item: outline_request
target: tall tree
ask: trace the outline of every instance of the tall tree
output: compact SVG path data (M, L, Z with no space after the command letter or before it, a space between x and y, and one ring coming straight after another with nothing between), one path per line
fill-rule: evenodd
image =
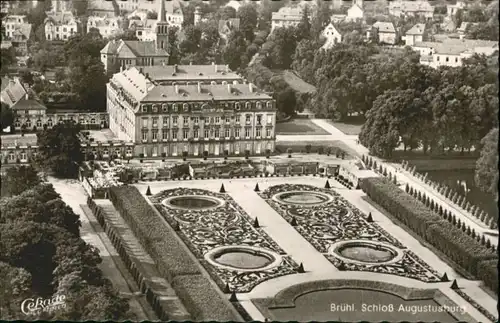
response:
M2 131L8 127L12 127L14 120L14 114L13 112L7 104L3 102L1 102L0 119L0 130L2 130Z
M80 125L69 122L60 123L54 126L53 128L45 130L37 134L39 149L39 157L42 164L52 170L56 176L67 177L75 177L78 172L79 163L83 161L83 154L81 151L81 144L79 136Z
M247 4L240 7L237 14L240 19L240 30L243 34L246 40L250 42L254 41L255 35L255 30L257 26L257 18L258 18L256 5L252 4Z
M18 166L6 169L6 175L2 176L1 185L1 196L5 197L18 195L27 190L37 185L42 181L36 169L31 166Z
M498 199L498 190L499 174L498 167L499 159L498 155L499 141L499 132L498 128L494 128L481 140L482 148L481 147L480 158L476 161L475 181L478 187L483 191L491 194L496 199Z

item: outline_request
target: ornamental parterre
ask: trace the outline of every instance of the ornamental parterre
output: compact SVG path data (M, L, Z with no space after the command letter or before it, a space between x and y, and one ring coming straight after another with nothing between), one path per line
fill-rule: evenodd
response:
M179 235L212 276L221 289L225 289L227 283L230 289L240 293L250 291L257 285L266 280L277 277L297 273L298 265L260 228L253 228L253 219L230 197L225 194L220 194L200 189L177 188L163 191L149 198L152 203L172 227L177 227ZM274 252L280 255L282 259L281 263L275 267L263 270L257 268L253 271L237 270L230 270L209 264L204 258L205 254L209 251L222 246L251 246L263 248ZM206 210L186 209L168 207L164 201L170 198L180 196L202 196L215 198L224 201L221 205Z
M274 210L290 223L294 217L297 223L295 229L336 267L341 270L350 271L363 271L390 274L415 279L425 282L436 282L440 281L439 273L432 268L387 232L375 223L366 222L364 214L332 190L323 189L308 185L294 184L282 184L270 187L266 190L258 193ZM399 261L388 264L380 264L370 263L362 264L358 262L341 259L328 250L336 241L363 240L389 244L403 251L403 256ZM294 205L280 202L273 198L276 194L293 191L320 192L334 197L330 202L316 206L312 205Z

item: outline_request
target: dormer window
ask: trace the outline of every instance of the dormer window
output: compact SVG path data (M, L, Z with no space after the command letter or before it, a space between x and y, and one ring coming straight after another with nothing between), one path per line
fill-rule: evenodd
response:
M147 112L148 108L147 110L147 105L142 105L142 110L140 111L145 112Z

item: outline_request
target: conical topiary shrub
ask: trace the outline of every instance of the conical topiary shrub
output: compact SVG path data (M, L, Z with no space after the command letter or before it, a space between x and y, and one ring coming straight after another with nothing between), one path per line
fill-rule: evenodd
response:
M369 212L369 213L366 220L368 220L366 221L370 223L374 222L371 212Z
M229 301L232 302L236 302L238 301L235 291L233 290L230 297Z
M173 229L176 231L180 231L180 225L178 221L175 221L173 225Z
M467 226L466 233L467 235L471 235L472 231L471 232L470 226Z
M441 205L439 207L439 214L442 215L443 215L443 209Z
M230 293L231 291L228 283L226 283L223 291L225 293Z
M255 228L259 228L260 226L257 216L254 221L253 226Z
M328 180L327 180L325 184L325 188L324 186L325 189L330 189L331 187Z
M224 184L221 184L221 186L219 192L220 193L226 193L225 186L224 188Z
M482 235L481 238L480 242L483 246L484 245L486 244L486 240L484 235Z
M297 269L297 272L300 273L305 273L304 267L302 262L301 264L300 262L300 264Z
M346 268L345 263L343 262L341 262L337 268L339 271L344 271Z
M255 192L259 192L260 190L258 183L256 183L256 185L254 189Z
M449 279L446 272L445 272L441 278L441 280L440 278L441 282L448 282L449 280Z
M152 195L151 190L149 185L146 192L146 196L151 196Z
M453 282L452 281L451 289L456 290L460 289L459 288L458 284L455 278Z
M485 245L487 248L491 248L491 243L489 239L487 240L486 241Z
M409 193L410 189L408 183L406 183L405 188L405 192L408 193Z
M295 226L299 225L298 224L297 221L295 217L293 217L290 223L290 225Z
M397 185L397 177L395 176L394 175L392 179L393 183L393 184Z

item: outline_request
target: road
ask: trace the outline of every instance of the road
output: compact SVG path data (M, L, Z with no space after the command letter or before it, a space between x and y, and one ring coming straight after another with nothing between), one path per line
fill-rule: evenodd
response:
M404 189L406 183L413 188L423 192L432 199L438 202L447 210L458 216L458 218L472 229L474 229L477 233L486 234L485 238L488 238L493 245L498 246L498 241L499 237L491 234L498 234L497 230L493 230L489 228L470 213L462 209L455 205L438 193L432 188L415 177L410 173L402 170L400 164L390 163L379 158L371 156L372 158L385 167L387 171L397 175L398 180L401 184L399 188ZM300 141L332 141L334 140L341 141L351 149L357 153L359 158L363 155L369 156L369 149L358 143L357 144L358 135L346 135L326 120L324 119L311 119L311 121L329 133L331 135L300 135ZM289 142L298 140L298 135L277 135L277 142Z

